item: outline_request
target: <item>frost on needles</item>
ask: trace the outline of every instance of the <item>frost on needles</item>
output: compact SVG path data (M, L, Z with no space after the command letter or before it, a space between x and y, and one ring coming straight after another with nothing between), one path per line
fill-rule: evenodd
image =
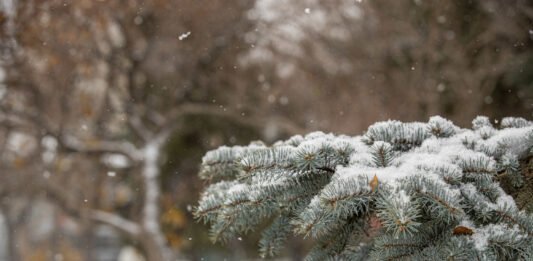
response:
M487 117L479 116L473 120L473 129L462 129L440 116L434 116L426 123L419 122L407 123L396 121L379 122L369 127L364 135L353 137L316 132L303 136L297 135L269 146L256 142L247 146L221 147L205 154L199 176L212 184L203 191L195 216L211 225L210 234L213 241L224 242L269 224L262 232L259 248L261 257L273 256L280 253L292 232L314 240L314 245L305 260L465 260L533 260L533 216L518 209L512 197L505 193L498 182L508 178L514 186L522 186L525 182L521 174L519 161L533 155L533 122L520 118L504 118L499 128L493 126Z

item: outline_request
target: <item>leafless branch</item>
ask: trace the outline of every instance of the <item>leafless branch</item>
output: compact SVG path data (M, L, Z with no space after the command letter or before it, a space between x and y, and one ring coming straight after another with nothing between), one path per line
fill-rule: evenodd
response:
M142 155L141 151L137 148L132 143L125 141L104 141L106 140L98 141L84 142L73 136L64 136L62 137L57 137L57 139L62 146L68 149L79 152L94 153L119 153L124 155L128 157L133 160L137 160L141 159Z
M68 199L62 194L60 189L55 188L49 184L42 187L43 190L47 199L53 201L59 207L71 216L77 218L81 218L86 210L87 215L91 220L106 224L111 226L117 229L122 232L126 233L134 237L138 237L141 233L141 229L139 225L134 222L124 218L116 214L106 212L99 210L83 208L76 207L69 203Z
M141 228L137 223L133 222L115 214L110 213L99 210L90 210L89 214L90 218L96 221L110 225L133 236L138 237L141 232Z
M257 129L261 129L268 125L274 124L290 134L305 133L305 129L301 127L284 117L279 116L257 117L246 117L238 113L212 105L189 103L184 104L180 105L170 112L167 118L167 123L169 127L164 129L175 129L175 126L180 118L186 115L204 115L225 118L245 126L253 127Z

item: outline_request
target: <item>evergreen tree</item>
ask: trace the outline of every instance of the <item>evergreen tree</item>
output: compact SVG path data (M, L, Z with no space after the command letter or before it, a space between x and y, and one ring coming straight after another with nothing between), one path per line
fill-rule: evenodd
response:
M520 160L533 154L533 122L518 118L506 118L501 121L501 128L495 128L486 117L479 116L474 120L472 129L462 129L442 117L434 116L427 122L404 123L397 121L378 122L370 127L364 135L355 137L341 136L316 132L303 136L298 135L270 146L255 142L248 146L221 147L204 155L200 177L212 183L202 194L194 216L211 224L211 236L214 242L223 242L257 228L264 222L272 222L262 233L259 248L262 257L277 255L284 246L288 236L293 233L314 239L315 244L305 260L450 260L533 260L533 220L531 215L518 209L512 197L505 193L498 182L502 179L511 179L513 186L523 186L524 180L520 172Z

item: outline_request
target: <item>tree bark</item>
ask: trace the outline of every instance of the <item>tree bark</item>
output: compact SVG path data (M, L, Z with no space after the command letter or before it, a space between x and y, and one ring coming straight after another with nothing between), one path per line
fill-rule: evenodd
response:
M143 163L142 176L145 188L145 195L143 208L142 225L143 232L147 236L141 240L145 241L143 245L147 247L146 251L148 256L148 260L159 261L170 261L174 260L172 251L167 244L167 242L159 223L160 215L159 202L161 191L159 181L160 172L158 162L164 138L160 138L148 142L144 148L143 153Z
M11 261L16 261L20 260L20 257L18 251L16 235L16 230L9 225L8 226L8 255Z
M5 258L8 258L8 260L16 261L20 260L19 252L18 251L16 234L17 226L17 222L13 222L11 221L9 216L9 212L2 208L0 211L3 216L5 229L6 229L5 234L7 238L6 243L6 249Z

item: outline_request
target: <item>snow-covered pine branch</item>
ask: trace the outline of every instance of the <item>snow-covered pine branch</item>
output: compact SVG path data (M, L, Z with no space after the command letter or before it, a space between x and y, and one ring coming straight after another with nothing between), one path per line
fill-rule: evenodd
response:
M480 116L473 120L473 129L462 129L440 116L433 116L428 123L389 121L376 123L362 136L350 137L316 132L303 136L298 135L270 146L258 142L248 146L222 147L205 154L199 176L211 182L202 194L195 212L196 217L211 224L212 241L226 241L258 228L261 223L272 222L265 230L259 243L261 257L279 254L291 232L315 239L315 245L308 255L306 260L357 260L371 258L377 260L441 260L445 259L504 260L531 260L533 256L533 217L518 209L512 197L506 194L498 181L509 178L514 186L523 186L519 161L533 154L533 122L518 118L503 118L500 128L493 126L487 117Z

